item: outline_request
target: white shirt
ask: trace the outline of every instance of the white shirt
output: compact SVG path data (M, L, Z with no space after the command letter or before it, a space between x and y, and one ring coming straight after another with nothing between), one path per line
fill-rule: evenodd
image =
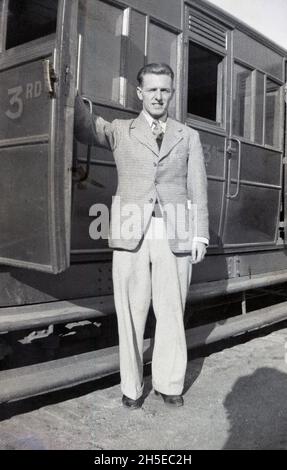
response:
M157 119L155 119L143 109L143 111L142 112L148 123L151 128L153 124L153 122ZM209 245L209 241L207 238L203 237L194 237L193 240L193 242L195 242L199 241L207 245L207 246ZM163 131L165 134L167 122L162 120L158 119L159 122Z
M158 121L159 122L164 133L165 133L166 129L167 122L159 119L155 119L144 110L142 111L150 127L152 127L154 121Z

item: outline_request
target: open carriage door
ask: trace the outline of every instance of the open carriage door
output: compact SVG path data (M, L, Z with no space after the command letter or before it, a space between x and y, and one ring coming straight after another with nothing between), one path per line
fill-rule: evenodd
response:
M0 263L15 266L55 273L61 272L69 266L70 246L71 178L73 131L73 116L77 27L77 0L1 0L0 5L2 17L0 68L0 188Z

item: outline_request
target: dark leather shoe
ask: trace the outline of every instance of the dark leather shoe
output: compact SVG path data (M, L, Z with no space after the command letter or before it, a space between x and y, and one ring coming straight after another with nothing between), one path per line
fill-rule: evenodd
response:
M142 397L139 398L135 400L130 398L125 395L123 395L122 398L122 402L123 406L132 410L141 408L142 404Z
M166 395L157 391L158 390L154 390L156 396L161 396L166 404L170 406L172 406L179 407L184 405L184 401L182 395Z

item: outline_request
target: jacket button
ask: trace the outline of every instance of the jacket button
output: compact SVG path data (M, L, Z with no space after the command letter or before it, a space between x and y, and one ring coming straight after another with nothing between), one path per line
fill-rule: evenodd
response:
M153 198L150 198L149 201L151 204L153 202Z
M155 161L153 164L154 167L157 167L157 163Z

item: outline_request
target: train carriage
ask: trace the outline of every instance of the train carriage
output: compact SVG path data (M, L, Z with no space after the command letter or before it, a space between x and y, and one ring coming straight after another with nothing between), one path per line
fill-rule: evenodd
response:
M287 281L286 241L285 146L286 107L284 100L287 52L280 47L206 1L162 0L68 0L0 0L0 192L0 329L3 339L13 331L36 331L58 324L102 317L113 312L111 268L112 253L105 238L96 240L90 236L90 227L97 214L93 212L93 205L101 203L109 207L117 184L116 168L111 152L99 147L88 148L73 139L74 101L77 90L85 98L90 109L107 119L135 117L141 108L136 95L136 73L145 63L158 61L170 64L176 73L176 91L170 110L172 116L199 131L204 151L208 181L211 240L206 259L195 268L190 293L191 302L236 292L244 294L247 290ZM2 401L67 386L68 381L57 380L56 366L45 374L50 377L49 385L30 386L34 375L27 368L27 387L21 387L10 370L6 376L8 386L1 396ZM250 315L244 326L227 326L225 335L285 318L284 307ZM81 374L78 367L72 384L88 380L100 374L92 367L90 374ZM102 368L102 375L117 368L111 358L111 367Z

